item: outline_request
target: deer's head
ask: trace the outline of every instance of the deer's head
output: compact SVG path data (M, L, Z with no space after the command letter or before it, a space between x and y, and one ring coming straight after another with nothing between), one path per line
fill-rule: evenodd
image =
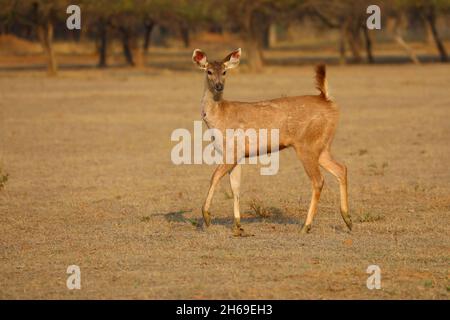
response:
M193 53L192 59L194 63L201 69L205 71L206 77L206 82L209 90L216 98L216 96L220 97L224 89L224 87L227 70L238 66L240 61L241 53L241 48L235 50L225 57L222 61L218 61L208 62L207 57L205 53L199 49L195 49Z

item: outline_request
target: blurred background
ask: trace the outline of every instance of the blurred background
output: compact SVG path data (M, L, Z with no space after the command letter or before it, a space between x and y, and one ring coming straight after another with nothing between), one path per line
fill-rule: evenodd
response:
M448 61L448 50L446 46L450 38L450 0L387 0L383 1L361 0L231 0L227 1L209 0L81 0L77 1L59 0L0 0L0 70L47 69L49 74L56 75L59 69L76 68L148 67L180 70L193 67L185 62L195 47L222 53L239 46L244 48L244 65L253 71L260 71L267 65L296 65L324 61L330 64L365 63L416 63ZM65 10L72 3L81 7L81 30L67 30L66 20L69 16ZM370 14L366 13L366 8L374 3L381 8L381 30L367 30L366 21Z

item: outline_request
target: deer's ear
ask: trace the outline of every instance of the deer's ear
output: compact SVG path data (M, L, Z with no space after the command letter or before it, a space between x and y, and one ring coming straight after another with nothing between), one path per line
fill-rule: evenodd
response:
M195 49L193 53L192 59L195 65L196 64L199 68L203 69L206 69L208 63L206 54L202 51L199 49Z
M241 52L241 48L235 50L228 55L228 56L224 58L223 62L227 70L228 69L234 68L238 66L240 62Z

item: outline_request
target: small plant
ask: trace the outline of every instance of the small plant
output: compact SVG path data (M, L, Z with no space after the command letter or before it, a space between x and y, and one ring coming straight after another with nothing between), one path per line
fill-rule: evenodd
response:
M252 199L250 204L250 208L254 213L256 216L264 218L267 218L271 216L271 214L270 210L266 207L265 207L261 201L256 199Z
M199 226L198 225L198 221L193 219L187 218L185 219L195 227Z
M368 153L368 150L366 149L359 149L358 154L360 156L361 156Z
M141 222L149 222L151 218L150 216L144 216L140 217Z
M385 219L383 218L385 217L379 214L376 214L368 212L364 212L358 217L358 221L362 223L365 222L374 222Z
M383 162L380 167L375 163L373 163L369 164L369 168L371 169L371 173L376 176L384 176L385 170L388 166L388 162Z
M226 200L234 199L233 198L233 197L232 193L226 190L224 192L224 196Z
M424 283L424 287L428 288L432 288L433 286L433 281L431 280L425 280Z
M0 190L4 188L6 183L8 180L9 175L7 174L3 174L2 170L1 169L0 167Z

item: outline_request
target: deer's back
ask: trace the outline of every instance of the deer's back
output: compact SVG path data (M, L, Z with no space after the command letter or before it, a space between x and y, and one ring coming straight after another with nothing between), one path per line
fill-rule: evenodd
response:
M326 127L334 124L338 121L339 111L337 105L331 101L327 101L319 96L297 96L295 97L284 97L265 101L255 102L245 102L223 101L219 104L220 119L215 126L220 129L233 128L240 128L244 129L255 128L253 129L265 128L269 129L276 128L280 130L280 136L288 134L293 135L300 134L309 128L313 129L318 126L322 126Z

